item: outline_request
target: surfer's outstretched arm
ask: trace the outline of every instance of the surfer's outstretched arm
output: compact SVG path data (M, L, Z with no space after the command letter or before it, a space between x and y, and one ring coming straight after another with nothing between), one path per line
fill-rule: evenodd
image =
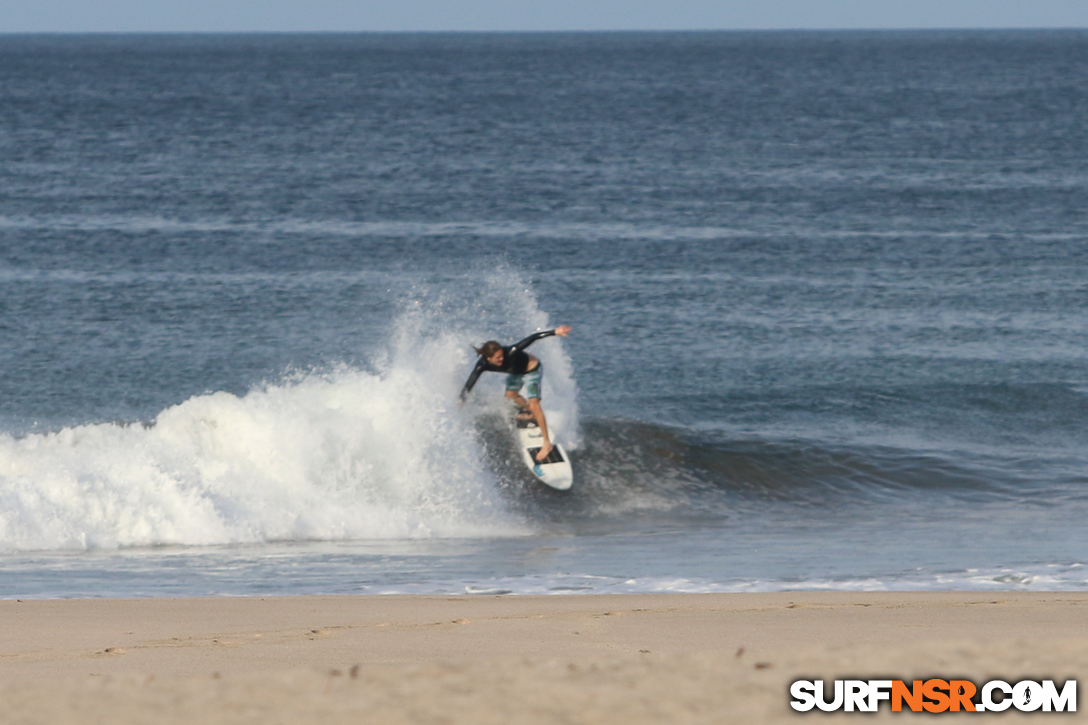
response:
M571 329L568 325L562 325L552 330L537 332L514 344L510 350L524 350L534 342L540 339L556 335L566 337Z

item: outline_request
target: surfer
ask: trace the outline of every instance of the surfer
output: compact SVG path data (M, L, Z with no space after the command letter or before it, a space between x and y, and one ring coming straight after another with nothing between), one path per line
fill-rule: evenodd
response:
M461 400L464 401L482 373L486 371L507 373L505 396L534 417L542 435L542 445L536 456L537 461L545 461L553 449L548 433L546 420L540 402L543 367L538 358L525 352L526 348L539 339L556 335L566 338L571 328L567 325L562 325L552 330L535 333L512 345L505 347L493 339L474 349L480 357L461 392ZM520 393L522 386L526 387L527 400Z

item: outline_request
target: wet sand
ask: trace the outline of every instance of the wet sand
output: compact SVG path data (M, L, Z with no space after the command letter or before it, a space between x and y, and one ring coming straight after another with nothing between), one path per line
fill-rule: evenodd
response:
M712 723L793 722L805 717L829 718L816 712L804 716L789 709L788 684L796 679L960 677L976 681L1053 678L1062 681L1088 673L1088 593L929 592L925 593L840 593L787 592L770 594L465 597L405 597L401 596L0 601L0 722L524 723ZM971 722L1028 717L1010 711L1001 715L971 715ZM889 713L886 706L876 719L913 719L914 715ZM830 719L872 719L874 715L842 714Z

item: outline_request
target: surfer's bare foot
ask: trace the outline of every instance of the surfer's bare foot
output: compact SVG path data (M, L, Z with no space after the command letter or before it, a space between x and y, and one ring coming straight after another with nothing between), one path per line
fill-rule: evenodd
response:
M537 462L542 462L547 459L553 449L553 445L549 443L545 443L541 448L537 454L535 458Z

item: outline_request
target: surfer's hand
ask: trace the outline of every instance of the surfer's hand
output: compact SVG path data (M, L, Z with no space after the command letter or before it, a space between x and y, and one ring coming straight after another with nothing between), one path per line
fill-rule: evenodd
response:
M557 336L566 337L571 330L571 327L567 325L561 325L554 331Z

